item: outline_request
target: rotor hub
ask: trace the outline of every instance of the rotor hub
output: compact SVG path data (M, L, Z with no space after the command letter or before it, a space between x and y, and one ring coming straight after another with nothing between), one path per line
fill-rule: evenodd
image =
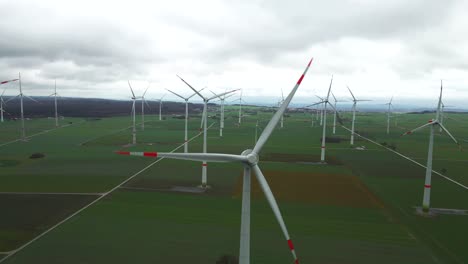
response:
M259 161L259 157L257 153L253 152L253 150L251 149L246 149L248 150L244 150L241 154L242 156L246 156L248 160L248 163L252 165L257 164Z

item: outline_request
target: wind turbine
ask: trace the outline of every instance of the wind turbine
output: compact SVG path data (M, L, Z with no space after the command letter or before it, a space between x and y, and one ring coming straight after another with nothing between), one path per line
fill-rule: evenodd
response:
M441 83L440 94L436 114L436 118L430 120L425 124L419 127L405 133L402 136L411 134L416 131L420 130L430 125L430 131L429 142L427 163L426 170L425 178L424 193L422 207L422 212L429 213L430 203L431 180L432 168L433 147L434 135L434 127L438 126L447 133L448 136L460 147L459 143L443 125L439 119L441 115L442 99L442 92L443 88L441 79Z
M163 120L162 119L161 113L162 109L162 101L163 103L162 99L166 96L164 94L159 100L159 121Z
M337 102L343 102L345 101L337 100L333 93L332 91L331 93L334 99L334 113L333 130L333 134L337 133L336 132L336 127L337 113L338 109L337 111Z
M353 104L352 108L353 112L352 122L351 135L350 144L353 145L354 145L354 140L355 122L356 108L357 102L362 101L371 101L369 100L357 100L353 94L350 88L347 85L347 88L352 96L353 100Z
M54 93L49 96L54 96L55 115L55 126L58 127L59 125L58 118L57 101L57 95L58 97L56 86L56 79L55 81L55 85L54 83L55 88L54 89Z
M242 103L245 102L242 98L242 95L243 91L244 90L240 89L241 91L240 96L239 98L232 101L232 102L239 101L239 111L238 124L240 125L242 121Z
M228 95L226 95L219 97L221 102L220 109L220 137L224 136L223 135L224 123L224 112L225 100L235 94L232 93ZM216 96L217 94L213 93L215 92L210 91L212 94Z
M315 106L313 105L323 104L323 125L322 134L321 153L321 162L324 163L325 163L325 155L326 135L326 120L327 108L327 104L329 104L329 96L330 96L333 79L333 75L332 75L330 83L328 92L326 98L322 98L318 96L316 96L322 100L322 101L311 105L306 107ZM332 107L333 107L331 104L329 105Z
M390 121L391 109L393 107L392 103L393 99L393 96L392 96L390 101L388 101L390 102L385 104L388 105L387 118L387 134L389 134L390 125Z
M179 76L177 74L177 77L193 90L204 102L204 106L202 118L203 120L203 153L207 153L207 118L208 120L207 111L207 105L209 101L219 97L233 92L238 90L234 90L210 97L205 97L201 94L183 79ZM206 188L208 187L207 182L207 160L202 160L202 182L201 186L202 188Z
M142 98L140 97L136 97L134 92L129 81L128 80L129 87L131 91L132 95L131 99L132 99L132 137L132 144L136 144L136 106L136 99Z
M146 103L149 108L149 105L145 99L145 97L146 93L150 86L150 84L149 82L148 86L140 98L141 98L141 105L142 121L142 130L144 130L144 125L145 121L144 120L144 104Z
M6 104L6 103L3 98L3 96L6 90L6 88L5 88L0 96L0 118L1 122L4 122L4 114L2 113L7 112L4 109L3 105ZM20 79L11 79L13 80L9 80L0 82L0 85L6 84L10 82L18 81Z
M26 141L25 122L24 119L24 112L23 101L23 97L25 97L37 103L39 103L39 102L28 96L24 94L23 94L22 90L21 79L21 75L19 72L19 78L14 80L19 80L19 92L20 92L17 96L6 101L7 102L12 100L18 97L20 97L20 101L21 119L21 137L23 141Z
M248 149L244 151L239 155L214 153L170 153L148 152L138 152L118 151L117 153L123 155L129 155L153 157L161 157L185 160L219 162L238 162L242 164L244 168L242 198L241 221L239 264L250 264L250 205L251 183L251 171L253 170L260 186L277 220L286 239L293 258L295 263L299 263L296 253L277 203L264 175L259 166L259 154L265 144L280 120L282 115L288 106L312 63L312 58L308 64L303 73L286 99L273 116L263 131L253 149Z
M168 89L165 89L178 97L183 98L181 99L185 100L185 127L184 146L184 153L187 153L188 151L188 100L197 94L195 93L188 97L184 97ZM198 91L201 92L204 88Z

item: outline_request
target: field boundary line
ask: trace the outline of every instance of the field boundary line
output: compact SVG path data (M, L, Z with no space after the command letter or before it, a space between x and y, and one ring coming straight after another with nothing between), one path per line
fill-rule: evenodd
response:
M104 193L87 193L69 192L0 192L0 195L73 195L92 196L100 196L106 194Z
M424 168L428 168L427 167L420 163L398 152L394 150L384 146L379 143L374 141L359 134L354 132L354 134L368 141L384 148L418 165ZM468 187L434 170L432 170L432 172L438 175L455 184L467 190L468 190ZM346 127L342 125L341 127L351 132L351 130Z
M72 218L96 203L105 197L106 197L114 191L118 189L131 180L157 163L165 159L166 158L162 157L151 163L122 182L96 199L75 212L69 216L46 230L31 240L27 242L18 248L14 250L10 251L10 253L0 260L0 263L2 263L9 258L29 245L38 240L42 237L55 229ZM191 142L194 139L203 134L200 132L194 136L187 141L182 144L169 152L171 153L179 149L185 145L185 143ZM211 128L215 123L214 121L207 129Z
M79 124L86 122L86 120L81 120L83 121L75 123L64 125L50 129L47 129L31 135L25 137L27 138L24 139L29 139L33 137L57 130L61 128L63 128L74 125ZM0 147L2 147L22 140L23 139L19 138L18 139L0 144Z

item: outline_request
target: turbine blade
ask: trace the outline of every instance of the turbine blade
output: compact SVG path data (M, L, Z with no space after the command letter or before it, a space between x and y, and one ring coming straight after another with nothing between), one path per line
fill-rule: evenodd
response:
M148 85L148 86L144 92L142 96L143 99L148 90L150 86L150 82Z
M333 97L335 102L339 102L338 101L334 95L333 92L331 92L332 96Z
M437 111L436 115L436 119L438 120L440 115L442 102L442 98L443 84L441 79L440 95L439 98Z
M188 97L187 100L188 100L194 96L197 95L196 91L195 93ZM197 91L199 92L203 91L206 87L203 88Z
M284 97L283 90L281 87L282 100L284 101Z
M318 102L311 105L305 106L306 107L311 107L317 105L325 103L322 101L323 102Z
M267 125L260 136L255 146L253 151L257 153L259 153L263 146L266 142L278 123L288 106L306 74L313 60L313 57L309 62L303 73L288 96L286 98L272 118Z
M326 99L327 103L329 99L329 97L331 90L333 79L333 75L332 75L330 83L329 88Z
M430 120L429 122L423 125L412 130L406 132L401 135L401 136L408 135L414 133L414 132L422 129L426 127L434 124L433 120Z
M176 96L181 98L185 100L187 99L182 96L168 89L165 89Z
M28 96L23 94L23 96L35 102L40 104L40 102Z
M356 99L351 90L348 85L347 88L351 94L353 98L354 101L356 101Z
M212 97L206 100L209 100L207 101L217 98L219 98L224 95L229 94L230 94L239 90L241 89L235 89L233 90L219 94Z
M1 80L0 85L15 81L18 81L20 79L11 79L13 80L2 81Z
M182 160L200 161L217 162L246 162L248 161L246 156L229 154L211 153L172 153L150 152L135 152L121 151L117 151L116 154L124 155L139 156L149 157L158 158L156 157L162 158L166 158Z
M461 145L459 143L452 135L448 130L448 129L445 128L442 124L438 123L438 124L448 135L457 145Z
M132 93L134 99L136 97L130 83L128 79L128 84Z
M143 100L144 102L151 111L151 108L148 102L144 99Z
M299 263L295 251L293 244L291 240L284 221L277 203L269 186L265 178L258 165L252 166L258 182L277 220L286 239L291 252L294 259L295 263Z
M17 96L11 98L4 102L6 103L4 104L8 103L8 102L13 100L19 97L21 95L17 95Z
M182 78L181 77L177 75L178 78L182 81L188 86L199 96L204 100L205 100L205 97L204 97L195 89Z

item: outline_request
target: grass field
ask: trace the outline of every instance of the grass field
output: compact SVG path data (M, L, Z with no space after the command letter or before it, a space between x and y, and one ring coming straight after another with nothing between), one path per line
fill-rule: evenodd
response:
M260 165L276 197L302 263L468 263L467 234L468 215L439 215L429 218L416 215L414 206L421 206L425 169L381 147L363 139L356 138L356 145L367 146L362 152L349 146L349 132L338 125L336 136L342 138L341 143L327 143L327 165L319 164L321 126L311 127L310 114L295 113L285 118L285 128L276 129L261 154ZM208 169L208 184L212 187L204 193L183 193L174 191L174 187L195 187L201 183L201 163L165 159L154 164L111 193L7 259L4 263L214 263L224 254L237 255L239 247L242 167L238 164L210 163ZM129 146L131 135L128 116L94 120L66 119L71 125L31 137L28 142L19 141L0 147L0 201L3 213L0 219L0 258L11 252L154 162L151 158L120 156L112 153L117 150L144 151L172 151L183 144L184 121L168 116L161 122L154 116L146 116L145 132L138 127L137 146ZM392 119L391 135L386 134L386 115L361 113L357 116L356 131L377 142L394 145L397 151L421 163L426 164L428 130L400 138L404 131L425 123L433 115L423 114L401 114L397 116L397 127ZM292 259L281 231L255 180L252 188L251 263L291 263ZM241 125L237 125L237 111L233 108L227 113L223 139L219 137L218 122L210 128L208 136L208 151L238 154L254 145L256 121L263 128L273 113L259 112L246 117ZM468 176L464 171L468 163L468 154L459 150L446 135L437 133L434 146L434 169L467 186ZM440 208L468 209L468 191L434 174L432 186L431 206ZM447 119L445 125L458 138L463 140L468 131L468 114L449 114L455 119ZM0 128L0 145L18 138L18 122L5 122ZM28 135L53 128L53 121L45 119L27 121ZM191 118L189 124L189 138L199 134L200 118ZM202 152L202 137L195 137L189 144L189 152ZM43 159L29 159L34 152L45 153ZM349 127L349 114L344 113L345 126ZM331 119L329 115L328 130L331 136ZM217 122L214 114L209 123Z

